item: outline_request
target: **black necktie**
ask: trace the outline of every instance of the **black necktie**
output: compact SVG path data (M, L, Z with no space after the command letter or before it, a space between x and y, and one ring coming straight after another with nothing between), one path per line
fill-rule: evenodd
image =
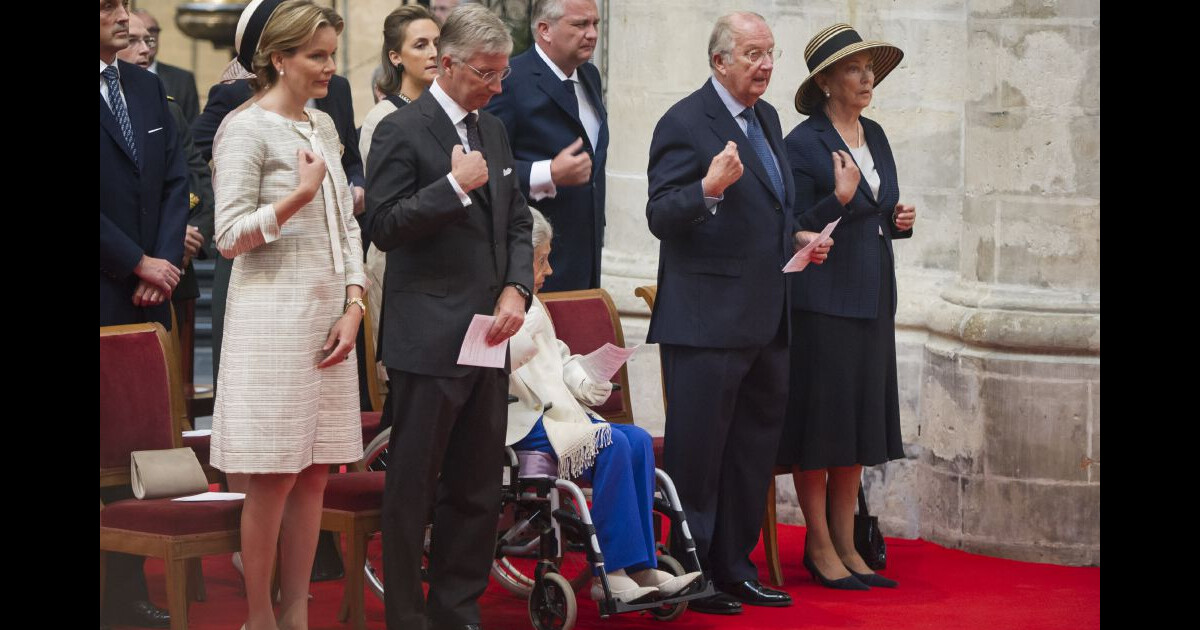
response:
M486 161L486 152L483 145L478 125L478 115L472 112L467 114L465 121L467 136L467 140L470 150L480 152Z
M577 118L580 118L578 97L574 87L574 81L570 79L564 79L563 82L564 87L568 96L568 102L572 109L571 113Z

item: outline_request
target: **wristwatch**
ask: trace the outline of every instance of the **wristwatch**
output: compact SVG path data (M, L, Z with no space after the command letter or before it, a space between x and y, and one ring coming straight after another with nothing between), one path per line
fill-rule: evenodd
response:
M531 294L528 289L518 283L514 282L509 282L504 286L510 286L514 287L521 296L527 301L531 298Z

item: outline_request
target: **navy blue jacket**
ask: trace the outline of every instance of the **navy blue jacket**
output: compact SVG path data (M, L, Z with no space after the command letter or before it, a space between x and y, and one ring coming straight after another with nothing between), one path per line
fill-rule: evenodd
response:
M504 80L502 93L493 97L485 109L503 122L513 151L522 194L549 219L554 229L555 237L550 261L555 273L546 280L544 291L575 290L600 287L601 257L605 223L605 169L609 136L606 111L602 103L600 75L596 67L588 62L578 67L578 76L601 121L595 148L591 144L578 114L578 108L562 83L532 47L511 59L512 74ZM537 161L551 159L578 138L582 138L584 147L592 158L592 175L589 184L569 187L557 186L556 197L532 201L529 195L531 164Z
M899 196L897 172L890 146L881 126L866 117L860 117L865 139L880 177L879 199L873 199L865 177L861 178L855 195L845 207L836 199L832 153L840 149L849 153L849 149L823 112L818 111L795 128L786 138L787 152L795 182L796 194L793 211L801 229L821 231L828 222L842 218L832 235L834 242L825 264L807 267L802 273L792 274L792 308L838 316L874 319L878 313L880 284L880 257L885 246L891 259L891 239L912 237L912 230L898 231L891 221ZM892 310L897 308L893 298Z
M133 305L132 296L140 279L132 272L143 255L167 260L178 267L182 263L184 234L189 211L187 177L184 158L173 118L168 109L165 88L156 75L134 65L117 60L120 78L139 158L134 160L115 117L103 97L98 95L100 114L99 148L100 264L100 326L156 321L170 328L169 300L156 307L142 308Z
M794 186L784 175L785 199L778 199L762 163L708 79L701 88L671 107L655 127L649 155L647 216L651 232L660 239L658 293L646 341L709 348L746 348L767 345L777 332L787 304L787 284L781 269L794 252L793 235L796 228L788 209L793 205ZM714 215L706 208L701 183L713 157L723 150L728 140L735 140L745 170L739 180L726 189ZM782 176L789 172L778 115L773 107L760 99L754 107L762 129L778 160Z

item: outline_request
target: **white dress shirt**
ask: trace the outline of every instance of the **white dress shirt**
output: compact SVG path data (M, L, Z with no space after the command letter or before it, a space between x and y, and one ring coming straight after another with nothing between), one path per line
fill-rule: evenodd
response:
M106 68L110 65L101 60L100 63L100 74L99 78L100 88L100 94L104 101L110 108L111 112L112 106L109 97L107 82L103 74ZM117 71L119 91L122 99L126 104L126 111L128 111L128 103L125 97L123 89L120 85L120 73L119 66L115 58L113 64Z
M446 93L441 87L438 80L434 80L429 89L429 93L443 109L454 126L465 152L473 150L468 141L465 121L468 111L463 108ZM451 173L447 173L447 178L458 196L464 207L472 205L472 200L455 179ZM478 114L477 109L474 113Z

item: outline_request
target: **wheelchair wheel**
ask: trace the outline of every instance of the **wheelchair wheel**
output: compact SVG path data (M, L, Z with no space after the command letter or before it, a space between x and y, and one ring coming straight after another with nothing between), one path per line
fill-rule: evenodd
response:
M493 560L491 575L509 592L523 599L528 599L535 583L535 572L539 559L537 555L525 556L500 555ZM559 573L566 577L576 593L591 581L592 569L584 551L567 549L564 555L553 559ZM518 542L522 543L537 540L536 532L527 532ZM518 516L513 512L516 506L510 505L505 507L505 514L512 520L517 520ZM567 504L566 509L574 511L573 504Z
M679 603L646 609L655 619L662 621L671 621L681 616L687 609L688 602L684 601ZM671 556L663 554L658 556L658 568L675 576L684 575L686 572L682 565Z
M364 449L363 459L358 462L357 469L364 471L386 471L387 465L388 450L390 438L391 427L387 427L376 436Z
M577 617L577 606L574 591L569 582L561 575L548 571L533 588L529 599L528 608L532 624L536 630L569 630L574 627Z
M368 589L383 602L384 596L382 550L381 533L375 532L368 539L366 559L364 566L365 580ZM431 528L427 525L425 534L423 558L421 570L421 579L425 582L429 581L427 570Z

